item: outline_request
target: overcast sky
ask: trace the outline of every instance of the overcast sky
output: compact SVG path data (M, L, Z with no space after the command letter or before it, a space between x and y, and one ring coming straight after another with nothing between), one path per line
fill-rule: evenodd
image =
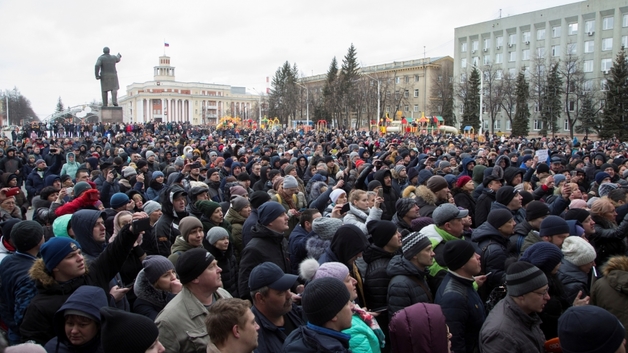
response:
M571 0L480 0L411 1L407 0L328 0L306 1L270 0L259 1L223 0L148 1L128 0L64 0L60 1L0 0L0 90L18 88L31 102L35 112L43 119L53 112L59 95L66 106L80 105L100 98L100 87L94 76L94 65L104 46L109 46L113 54L120 52L123 58L117 67L121 89L118 96L124 95L128 84L153 80L153 68L164 51L164 40L171 46L165 50L176 70L176 80L226 84L265 91L267 75L272 77L277 68L286 61L296 63L304 76L325 73L333 57L341 61L351 43L355 45L361 66L421 58L425 48L427 57L453 55L454 28L497 18L501 12L503 17L575 2Z

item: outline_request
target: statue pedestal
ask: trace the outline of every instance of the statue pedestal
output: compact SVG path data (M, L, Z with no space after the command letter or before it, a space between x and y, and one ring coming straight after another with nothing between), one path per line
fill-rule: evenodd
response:
M123 123L123 107L107 106L109 107L101 107L101 123Z

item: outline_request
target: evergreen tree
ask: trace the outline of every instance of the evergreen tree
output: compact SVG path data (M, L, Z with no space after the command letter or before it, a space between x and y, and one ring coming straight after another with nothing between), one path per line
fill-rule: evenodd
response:
M323 97L322 111L321 114L327 122L331 122L333 118L337 118L339 111L339 82L338 77L339 71L336 57L334 57L331 62L328 71L322 93Z
M58 100L56 107L55 112L62 112L64 110L64 106L62 102L61 97L59 97Z
M520 71L517 77L515 92L516 99L515 114L512 127L512 136L527 136L529 132L529 127L530 113L528 104L529 98L529 85L526 79L523 71Z
M269 98L269 118L277 117L282 124L287 124L290 116L294 117L296 113L298 102L298 91L296 87L298 72L296 65L290 67L290 63L287 61L279 68L278 68L272 80L271 86L272 86Z
M543 126L540 132L541 135L547 135L550 131L554 136L558 131L558 120L561 114L562 109L561 96L563 92L562 83L562 79L559 72L559 64L557 63L552 65L547 78L545 89L545 93L542 99L543 100L541 118L543 122Z
M610 71L610 76L607 81L608 89L606 93L606 105L602 117L602 121L604 128L600 133L600 138L606 138L617 137L620 141L624 141L628 140L628 70L628 64L626 60L626 55L624 49L618 53L614 63Z
M600 134L604 131L601 128L601 120L598 114L600 109L596 109L594 102L592 93L588 93L583 96L581 100L582 104L580 112L580 125L576 126L575 129L577 133L585 133L585 139L587 139L589 134L597 133Z
M357 61L357 52L353 44L351 44L343 60L340 75L341 84L340 85L340 93L346 114L345 119L345 127L349 127L351 113L355 111L357 99L356 95L357 91L357 81L359 74L359 65Z
M463 104L463 112L461 125L462 129L466 126L472 126L476 132L479 131L480 125L480 74L478 69L474 67L468 80Z

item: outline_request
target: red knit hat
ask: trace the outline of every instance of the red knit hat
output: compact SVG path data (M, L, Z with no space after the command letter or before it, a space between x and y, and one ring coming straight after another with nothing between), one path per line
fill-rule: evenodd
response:
M461 188L465 185L470 181L472 180L472 178L466 175L459 177L456 183L456 186L457 188Z

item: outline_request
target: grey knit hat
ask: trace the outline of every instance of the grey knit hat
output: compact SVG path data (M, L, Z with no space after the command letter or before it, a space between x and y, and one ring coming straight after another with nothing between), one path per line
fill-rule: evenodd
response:
M349 301L350 295L345 284L337 278L329 277L315 279L306 286L302 296L302 307L309 321L313 324L318 326L322 326L337 315Z
M522 261L518 261L509 266L506 272L506 287L509 296L515 297L523 295L539 289L548 284L548 281L546 276L539 268L527 262Z
M236 196L232 198L231 202L231 206L234 210L238 212L250 205L250 203L248 199L244 197L240 196Z
M150 200L143 205L143 210L146 214L150 216L150 214L158 210L161 210L162 208L161 204L155 201L151 200Z
M206 235L206 240L207 240L209 244L213 245L218 241L226 237L229 237L227 230L223 228L218 226L215 226L208 230L208 231Z
M287 175L284 179L283 183L283 187L284 189L291 188L296 188L298 187L298 183L296 179L292 176L291 175Z
M336 231L340 228L343 224L342 220L336 218L326 217L320 217L315 219L312 223L312 230L323 240L331 240Z
M149 283L153 284L165 273L170 270L174 270L174 264L165 257L160 255L149 255L142 261L143 269L145 275Z
M402 239L402 251L405 258L409 260L417 254L422 250L431 245L431 241L429 239L426 235L419 232L412 232Z

